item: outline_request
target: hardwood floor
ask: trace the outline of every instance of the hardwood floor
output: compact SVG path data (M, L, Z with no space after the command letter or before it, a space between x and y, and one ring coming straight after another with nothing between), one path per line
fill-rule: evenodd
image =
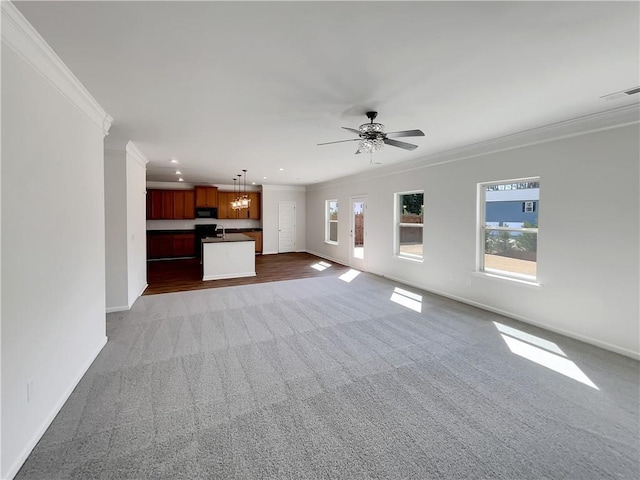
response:
M202 281L201 266L198 259L187 259L156 261L147 261L147 276L148 286L142 295L149 295L192 290L262 283L329 275L339 275L348 271L349 267L326 260L307 253L291 253L256 256L256 277Z

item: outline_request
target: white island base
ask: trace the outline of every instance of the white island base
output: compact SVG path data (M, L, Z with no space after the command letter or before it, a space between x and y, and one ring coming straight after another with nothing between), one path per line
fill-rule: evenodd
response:
M202 240L202 253L203 281L212 280L256 276L255 267L255 240L250 237L240 234L229 234L224 238L206 238Z

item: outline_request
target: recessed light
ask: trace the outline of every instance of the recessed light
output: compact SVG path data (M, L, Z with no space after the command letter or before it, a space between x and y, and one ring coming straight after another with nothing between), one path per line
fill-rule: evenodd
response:
M174 159L171 159L170 162L175 164L179 163L178 160Z
M179 178L178 180L179 182L183 182L184 181L183 178Z
M267 179L266 175L265 177L264 175L263 179Z
M181 171L177 170L175 173L176 175L180 175L181 173Z
M252 185L256 185L256 182L252 182Z
M279 168L279 171L284 171L284 168Z

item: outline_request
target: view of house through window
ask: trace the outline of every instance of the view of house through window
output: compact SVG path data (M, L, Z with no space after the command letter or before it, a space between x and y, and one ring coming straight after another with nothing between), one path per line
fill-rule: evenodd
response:
M329 243L338 243L338 200L326 200L326 224L325 241Z
M537 271L537 249L540 182L538 178L480 185L481 213L483 217L480 223L480 239L482 239L480 247L481 270L529 279L536 279Z
M400 193L396 194L396 223L397 227L396 238L396 253L398 256L417 259L423 259L423 226L424 204L424 191L416 192Z

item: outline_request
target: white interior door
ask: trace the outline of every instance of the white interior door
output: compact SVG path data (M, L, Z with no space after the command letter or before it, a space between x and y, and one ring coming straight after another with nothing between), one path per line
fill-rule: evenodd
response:
M367 203L366 204L367 197L364 196L360 197L351 197L351 215L349 261L349 265L354 268L360 270L366 270L366 257L365 253L366 235L366 223L365 219Z
M278 253L292 252L295 251L296 243L295 244L296 236L296 216L295 211L296 207L295 202L278 202Z

